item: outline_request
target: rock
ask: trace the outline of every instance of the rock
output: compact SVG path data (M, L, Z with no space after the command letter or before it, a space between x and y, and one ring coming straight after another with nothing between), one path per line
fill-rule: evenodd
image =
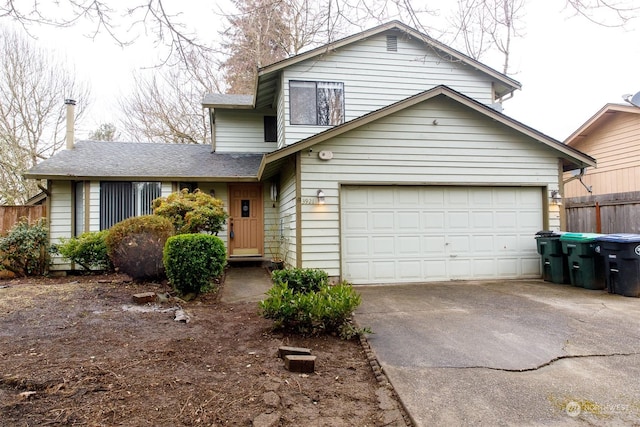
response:
M263 394L262 398L265 404L272 407L276 407L279 406L280 402L280 398L278 394L272 391L270 391Z
M284 360L286 369L292 372L313 373L315 368L315 364L316 356L304 355L285 355Z
M298 347L282 346L278 348L278 356L279 358L283 358L287 355L309 355L311 354L311 350L307 348Z
M183 322L188 323L190 322L190 317L184 310L180 309L179 309L175 311L174 320L175 321Z
M154 292L147 292L143 293L134 294L133 299L134 303L139 304L144 304L154 302L156 301L156 293Z
M277 411L272 413L263 413L257 416L253 421L253 427L274 427L278 425L280 421L280 415Z

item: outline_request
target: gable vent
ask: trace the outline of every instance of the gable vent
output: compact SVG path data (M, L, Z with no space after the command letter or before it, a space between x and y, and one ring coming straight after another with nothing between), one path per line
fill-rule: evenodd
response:
M387 35L386 37L386 41L387 51L392 52L397 52L397 36L393 35Z

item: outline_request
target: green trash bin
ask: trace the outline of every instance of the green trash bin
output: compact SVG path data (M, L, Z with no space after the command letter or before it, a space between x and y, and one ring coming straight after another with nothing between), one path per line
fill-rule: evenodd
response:
M570 283L567 257L563 252L560 237L564 233L544 230L536 233L536 237L537 250L540 255L542 278L546 281L558 284L566 284Z
M605 281L608 292L631 297L640 297L640 234L630 234L624 233L618 234L606 235L597 239L598 245L595 251L600 253L604 262Z
M602 234L592 233L565 233L560 237L563 253L567 256L570 281L572 285L589 289L605 289L604 267L604 263L601 256L596 252L597 239L603 236Z

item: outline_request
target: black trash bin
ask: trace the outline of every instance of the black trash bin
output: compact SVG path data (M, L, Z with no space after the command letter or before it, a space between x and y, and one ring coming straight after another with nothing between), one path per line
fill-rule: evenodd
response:
M640 297L640 234L613 234L600 237L597 240L598 245L595 250L600 253L604 262L605 280L608 292L631 297Z
M543 280L558 284L566 284L570 282L567 257L563 252L560 237L563 233L559 232L542 230L536 233L537 250L540 255L541 268Z
M570 280L572 285L582 287L588 289L605 289L604 268L604 263L601 256L596 253L597 239L605 235L593 233L564 233L560 238L563 252L567 255Z

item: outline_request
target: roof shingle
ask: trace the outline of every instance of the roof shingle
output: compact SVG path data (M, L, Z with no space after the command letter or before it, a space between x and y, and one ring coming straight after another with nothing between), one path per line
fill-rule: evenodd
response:
M73 149L62 151L32 168L24 174L26 178L37 179L64 179L97 178L131 180L171 180L175 179L216 181L235 178L250 178L257 179L257 175L263 155L247 153L219 153L211 152L211 145L201 145L85 141L78 141Z

